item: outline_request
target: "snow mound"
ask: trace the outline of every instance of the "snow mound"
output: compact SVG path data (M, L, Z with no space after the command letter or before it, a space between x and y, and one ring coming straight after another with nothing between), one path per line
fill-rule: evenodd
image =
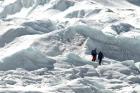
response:
M99 93L114 93L110 91L111 90L105 89L105 88L102 84L98 83L101 81L97 79L87 78L77 78L79 79L72 80L72 81L67 83L67 84L64 85L64 84L57 86L54 88L52 89L55 89L50 92L56 92L57 91L59 93L65 92L70 93L74 93L72 92L76 93L74 92L79 93L94 93L92 92Z
M93 77L91 76L96 77L97 76L98 78L99 74L96 70L92 65L83 65L85 66L80 66L76 67L78 66L72 66L74 67L66 70L65 69L65 74L67 74L66 77L68 80L73 80L74 79L88 77Z
M25 27L18 27L20 28L11 29L6 32L2 35L1 34L0 41L0 47L4 47L6 43L7 44L11 42L16 38L24 35L29 35L38 34L40 33L35 31L35 30Z
M91 9L85 10L86 9L82 9L80 10L76 10L71 12L70 10L70 13L66 13L68 14L64 17L69 18L80 18L89 17L97 14L102 10L100 9L93 9L95 10Z
M119 23L117 24L113 24L111 27L112 30L116 31L117 34L119 34L123 32L127 32L132 30L133 29L135 28L131 25L126 23Z
M57 29L57 28L54 23L55 22L53 22L49 20L44 21L38 20L37 21L33 21L25 22L19 26L14 28L10 29L1 35L0 40L0 47L6 46L4 45L7 44L11 42L18 37L24 36L27 35L32 35L39 34L48 33Z
M66 60L65 58L64 61L69 63L70 64L76 66L80 66L88 64L93 65L95 67L97 67L98 63L92 62L93 61L88 61L85 59L84 59L77 55L72 53L71 53L66 56Z
M125 63L126 65L125 61L123 64L123 62L121 63L117 63L119 62L109 65L105 65L97 68L100 73L100 75L105 77L109 79L114 79L112 78L121 79L127 79L125 78L129 75L136 75L140 72L139 71L135 66L131 67L130 66L122 65ZM129 63L132 61L127 61ZM135 77L134 80L135 82ZM131 78L130 79L131 81Z
M2 59L1 60L0 65L1 63L0 68L0 70L8 70L12 69L21 68L28 70L33 70L45 67L49 69L53 69L54 68L53 65L55 62L55 60L45 57L44 55L35 49L31 48L30 48L17 52L10 56L8 56Z
M34 22L32 21L23 23L22 26L30 28L41 33L41 32L46 33L53 31L57 29L56 25L53 21L49 20L44 21L46 20L42 21L44 20L39 20L35 21Z
M85 37L83 35L76 33L71 27L69 28L63 29L54 31L51 33L44 35L43 34L37 42L34 42L34 46L38 49L40 50L41 47L41 51L47 55L50 56L56 56L61 55L67 53L71 52L69 51L74 51L78 53L81 51L78 52L78 50L82 47L85 40Z
M53 2L51 2L51 5L50 9L54 9L58 10L63 11L67 9L75 4L73 1L69 0L53 0Z
M19 12L24 8L28 8L29 9L28 12L29 10L28 14L29 13L37 7L37 6L42 5L43 5L49 2L49 0L16 0L12 3L6 3L8 2L5 2L9 0L5 0L4 3L3 5L2 3L2 8L3 8L1 12L0 10L0 18L4 18L8 16L8 15L12 15L18 13Z
M136 28L135 27L127 23L116 23L109 25L105 27L102 31L106 34L112 35L116 36L114 35L119 35L126 32L132 31Z

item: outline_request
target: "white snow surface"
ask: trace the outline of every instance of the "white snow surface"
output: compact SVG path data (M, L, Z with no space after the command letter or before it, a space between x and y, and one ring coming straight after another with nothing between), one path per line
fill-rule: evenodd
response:
M140 1L138 0L0 0L0 93L140 93L140 33ZM94 49L97 48L97 52L102 51L105 57L101 66L97 64L99 63L97 59L96 62L92 62L90 53L92 49Z

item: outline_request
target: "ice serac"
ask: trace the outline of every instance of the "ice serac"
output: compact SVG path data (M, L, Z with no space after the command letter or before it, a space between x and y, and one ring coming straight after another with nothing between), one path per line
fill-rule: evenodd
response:
M76 32L74 33L78 33L88 38L88 41L87 39L85 46L86 44L86 51L84 51L88 54L90 54L90 51L95 48L98 48L98 50L102 50L107 57L112 58L118 60L125 60L130 59L130 60L132 59L136 61L140 60L140 58L138 56L140 53L140 52L137 51L140 51L139 46L140 48L140 44L138 43L139 39L139 37L135 36L135 33L133 38L133 36L126 37L125 35L130 34L132 34L128 32L120 35L119 36L109 35L106 34L101 31L94 28L89 27L85 25L78 25L76 26L71 27L72 30ZM122 26L123 27L118 27L118 29L122 28L120 29L125 29L122 25ZM135 46L135 48L132 47ZM127 29L130 29L128 28L127 28L126 31ZM122 30L124 31L125 31L125 30Z
M98 50L102 50L106 56L107 57L119 60L126 60L131 59L136 60L140 60L138 54L139 56L139 44L137 40L138 39L136 36L136 39L128 39L131 37L125 37L121 36L122 34L116 38L115 36L106 35L106 34L101 31L94 28L95 27L90 27L86 25L77 25L68 27L68 28L57 30L54 29L56 28L50 23L52 22L48 22L48 24L51 24L49 30L48 31L40 28L38 29L37 30L36 25L42 27L49 27L49 26L46 21L46 26L42 25L41 26L37 20L38 23L30 22L25 23L23 26L27 27L28 25L36 30L32 30L36 32L39 30L43 32L41 33L42 34L38 33L35 34L40 34L38 38L34 41L33 37L38 37L38 35L31 34L29 33L24 34L19 33L22 35L16 34L18 35L14 37L15 40L11 42L10 41L7 48L6 47L7 45L0 50L1 51L3 51L3 49L7 51L5 54L9 52L7 49L12 49L11 47L17 47L19 46L20 51L12 51L14 52L13 54L9 56L5 56L3 60L3 67L9 66L9 64L10 60L15 60L12 62L17 62L21 60L24 60L31 64L31 60L37 62L34 60L33 59L37 57L33 54L37 54L36 51L28 51L28 47L22 50L23 47L25 47L26 43L29 44L28 40L29 41L31 41L34 48L42 53L44 53L40 55L41 59L43 59L43 55L45 56L49 56L54 57L65 54L65 53L74 52L78 55L73 54L68 56L67 57L69 63L69 59L77 63L71 63L77 65L79 61L81 66L81 64L85 65L85 61L79 60L81 58L78 56L80 52L81 53L90 54L90 51L94 48L98 48ZM20 65L18 66L11 67L8 69L14 69L22 66ZM41 68L42 66L39 66L39 64L36 68L33 64L33 69L37 69L37 67ZM14 43L17 44L19 43L21 45L13 46ZM135 48L132 50L131 48L136 44ZM18 38L16 38L20 36L21 38L18 42ZM15 56L19 56L24 59L17 59L20 58ZM24 67L24 66L22 67L27 69L31 70L27 67ZM56 31L51 32L47 32L52 30L54 30ZM27 38L27 41L23 41L26 40L26 36L31 38ZM28 56L27 56L26 55L31 54L31 58L30 59L30 55ZM83 50L84 46L87 49ZM45 62L41 60L38 61L38 63L40 63L39 61ZM11 34L8 34L9 36L10 38ZM47 33L48 34L43 34L43 33ZM48 59L44 57L45 58L44 60ZM87 63L90 61L87 61L86 62ZM7 69L3 68L1 69L5 69L6 70ZM18 30L17 30L18 32L20 31ZM23 30L22 30L22 31L26 32ZM38 56L40 54L39 52ZM26 56L27 58L27 60L26 60ZM24 61L23 61L23 65L24 63ZM44 68L45 65L43 65ZM0 52L3 53L5 52ZM124 43L125 41L125 45Z
M98 30L93 27L90 27L86 25L75 25L62 30L60 30L54 31L54 32L47 35L42 36L39 41L42 41L40 42L36 42L34 43L36 48L40 49L40 47L42 48L41 51L42 51L48 55L51 56L56 56L61 55L67 53L71 51L78 53L76 54L83 52L87 54L90 54L90 51L95 48L98 48L98 52L99 50L103 51L106 56L107 57L112 58L118 60L132 60L139 61L140 59L138 55L140 54L140 48L139 50L140 45L138 41L139 39L139 37L135 36L135 33L133 38L133 36L124 36L128 34L129 35L131 31L125 32L121 32L120 36L116 34L114 35L102 32L103 31ZM117 28L118 30L122 28L123 29L125 29L123 26ZM84 48L85 46L85 50L80 49L83 48ZM125 30L129 30L129 28L128 28ZM136 46L135 47L135 48L132 47ZM130 28L131 30L131 25Z
M5 57L5 58L1 60L0 65L1 63L0 70L9 70L13 69L13 70L17 68L22 68L28 70L35 70L41 68L48 68L49 70L54 68L53 64L55 63L55 60L54 60L50 58L45 57L45 56L38 51L34 49L30 48L23 50L13 54L14 55L8 56L10 57Z
M4 18L8 16L8 15L12 15L19 12L24 8L28 9L29 7L31 12L33 10L38 6L41 5L43 5L49 2L49 0L15 0L14 2L7 5L6 6L3 2L2 6L3 8L1 12L0 10L0 18ZM7 0L3 1L6 2L6 1Z
M33 37L27 36L26 37L22 37L18 38L14 41L13 42L8 44L3 48L1 48L1 53L6 53L3 55L1 55L1 59L0 61L1 67L0 65L0 70L14 70L18 68L22 68L28 70L35 70L41 68L45 68L49 69L49 70L54 68L53 64L56 63L54 62L56 61L51 58L46 57L43 53L40 52L42 51L35 49L32 45L32 44L36 39L38 36Z
M74 2L70 0L56 0L58 1L54 0L54 2L52 2L52 6L49 8L56 9L62 11L63 11L74 5Z
M3 32L0 36L0 47L4 47L6 43L7 44L11 42L18 37L22 36L31 35L41 34L48 33L57 29L57 27L53 21L49 20L38 20L36 21L32 21L24 22L19 26L9 29L5 32Z
M9 1L7 0L5 0L4 3L1 4L0 18L5 18L9 15L13 15L19 13L23 16L24 14L24 17L28 16L35 10L36 10L37 7L41 6L45 6L47 4L46 10L47 9L55 9L61 11L63 11L74 5L74 2L69 0L56 0L58 1L54 0L15 0L14 2L7 4L7 3L5 4L6 1ZM23 13L20 11L25 10Z

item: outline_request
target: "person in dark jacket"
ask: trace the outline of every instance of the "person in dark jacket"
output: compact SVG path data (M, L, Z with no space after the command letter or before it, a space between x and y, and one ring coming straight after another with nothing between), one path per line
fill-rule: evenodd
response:
M98 54L99 65L101 65L102 60L104 57L103 53L100 51Z
M95 47L95 49L91 51L92 59L92 61L95 61L96 59L97 54L96 49Z

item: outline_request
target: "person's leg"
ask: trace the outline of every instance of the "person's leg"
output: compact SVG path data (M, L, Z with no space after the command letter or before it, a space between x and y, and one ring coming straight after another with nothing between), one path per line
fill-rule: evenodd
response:
M101 59L99 59L99 65L101 65Z
M92 61L95 61L95 56L92 56Z
M99 65L101 65L102 61L102 57L100 60L99 58Z
M93 61L96 61L96 56L93 56Z
M102 63L102 57L101 59L101 65Z

